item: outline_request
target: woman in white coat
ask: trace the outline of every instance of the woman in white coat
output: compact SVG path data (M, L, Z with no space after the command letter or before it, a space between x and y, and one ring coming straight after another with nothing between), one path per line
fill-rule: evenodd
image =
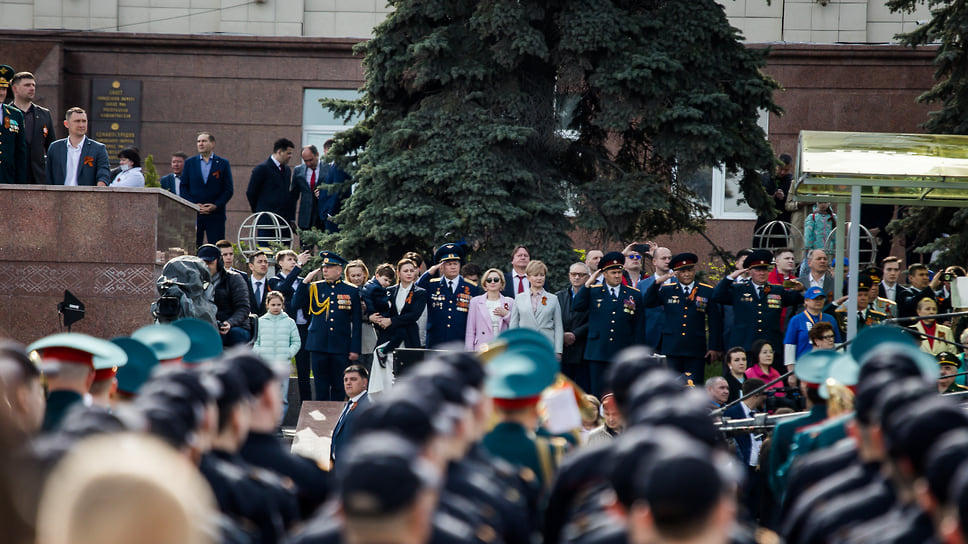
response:
M561 310L557 297L544 289L547 272L547 266L540 261L533 260L527 265L526 276L530 283L530 290L516 295L511 314L510 328L523 327L537 330L546 336L554 347L555 352L560 360L563 348L563 330Z

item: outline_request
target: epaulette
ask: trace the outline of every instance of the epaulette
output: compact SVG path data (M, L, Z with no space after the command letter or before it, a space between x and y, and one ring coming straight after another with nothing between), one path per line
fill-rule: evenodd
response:
M700 282L699 285L714 289L715 287L711 285L704 283Z
M887 298L881 297L877 297L876 301L877 300L883 301L886 305L888 308L892 305L897 305L897 303Z
M846 312L847 310L845 306L839 306L833 311L838 312Z
M439 283L441 280L442 279L438 277L436 278L432 278L428 281L431 283Z
M639 292L639 289L630 285L626 285L626 287L637 292Z
M869 311L870 313L878 315L878 316L886 318L888 314L871 309Z
M464 278L464 281L468 284L472 285L473 286L477 286L479 285L475 282L471 280Z
M596 283L592 285L591 288L600 287L602 287L603 284L601 283Z

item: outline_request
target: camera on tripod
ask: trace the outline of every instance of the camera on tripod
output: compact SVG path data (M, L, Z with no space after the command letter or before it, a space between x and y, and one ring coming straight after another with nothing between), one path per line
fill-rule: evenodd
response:
M779 387L777 388L770 388L765 391L766 396L765 404L765 408L768 413L773 413L777 409L785 407L790 408L795 411L800 411L804 409L804 403L799 388L795 387ZM776 393L784 393L783 397L777 397Z

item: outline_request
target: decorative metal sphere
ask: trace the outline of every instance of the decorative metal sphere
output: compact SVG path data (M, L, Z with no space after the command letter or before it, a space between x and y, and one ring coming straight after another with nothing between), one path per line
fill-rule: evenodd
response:
M241 251L246 258L260 250L272 254L277 250L272 245L292 248L294 240L294 233L288 222L282 217L271 212L257 212L243 219L238 232L238 239Z
M859 249L858 254L858 264L860 270L874 265L876 258L876 242L875 238L865 226L860 225ZM831 230L824 242L824 248L828 255L834 255L836 234L840 226ZM851 222L846 222L845 245L849 244L849 233Z
M774 250L780 248L802 248L804 244L804 237L802 231L789 222L776 220L765 224L754 231L753 242L755 249L763 249Z

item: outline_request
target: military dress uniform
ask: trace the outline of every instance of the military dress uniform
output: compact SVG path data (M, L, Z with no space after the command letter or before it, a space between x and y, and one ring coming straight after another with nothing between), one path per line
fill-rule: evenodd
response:
M636 288L621 284L613 288L604 283L597 283L589 287L583 286L576 295L572 308L579 312L588 311L588 337L584 358L589 362L591 378L591 394L599 396L604 392L604 375L605 367L615 354L626 347L643 343L645 326L641 323L644 315L644 301L641 293ZM612 252L602 258L600 265L602 270L623 266L624 258L621 253ZM611 289L617 290L617 295L611 294Z
M11 104L1 104L0 109L0 183L7 184L20 184L27 183L29 165L26 138L26 127L23 113ZM10 66L0 64L0 87L8 88L15 72Z
M677 281L670 282L660 285L655 281L644 296L644 305L648 308L661 306L664 310L664 322L660 352L668 358L671 366L679 373L689 373L693 376L703 376L707 350L723 351L722 330L722 314L719 304L712 300L714 287L694 280L689 286L684 286ZM681 254L671 260L673 271L694 266L698 260L694 254ZM707 348L707 325L709 340Z
M312 369L316 386L316 400L342 401L345 395L342 385L342 373L350 363L348 353L361 353L362 310L358 288L339 280L332 282L321 280L309 284L301 283L296 290L293 305L298 308L308 304L311 317L305 349L310 352ZM345 266L347 262L336 254L324 251L319 254L323 259L323 266Z
M848 324L847 320L849 315L854 315L857 323L857 330L858 332L864 328L882 323L888 316L869 307L863 311L850 311L844 306L840 306L833 310L832 314L837 322L842 337L846 338Z
M469 308L471 298L483 294L483 289L460 276L453 280L440 277L432 278L428 272L422 275L416 284L427 291L427 319L426 346L431 349L453 341L464 342ZM441 246L435 254L435 262L440 263L453 260L463 261L463 251L455 244L449 243ZM451 281L454 288L448 287Z

